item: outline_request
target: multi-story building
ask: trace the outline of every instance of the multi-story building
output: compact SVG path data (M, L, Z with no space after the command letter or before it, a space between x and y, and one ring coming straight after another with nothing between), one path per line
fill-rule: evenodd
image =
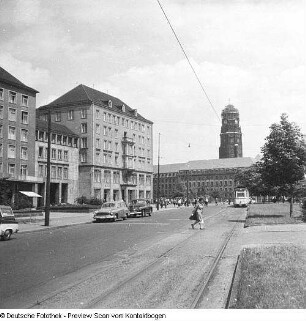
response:
M211 195L213 191L217 191L222 199L231 199L234 197L235 179L235 175L239 169L243 169L249 167L255 163L257 160L249 157L217 159L191 161L187 163L175 164L160 165L160 177L159 181L160 197L172 198L177 192L183 192L184 196L187 197L187 185L188 183L189 197L194 197L198 196ZM157 191L157 174L158 170L157 166L154 166L154 196L156 199Z
M38 181L35 174L35 129L36 107L36 95L38 91L25 85L20 81L5 70L0 67L0 179L4 179L11 185L13 193L13 198L17 191L23 190L28 191L36 191Z
M79 191L78 187L79 181L79 174L78 169L79 161L78 136L66 127L56 123L51 123L51 144L50 189L50 204L70 203L74 203L75 199L79 196ZM36 157L35 166L35 170L36 176L43 182L38 185L38 194L42 196L37 205L42 205L45 203L46 193L47 161L48 137L48 122L43 120L36 119L36 136L35 153Z
M239 122L239 111L233 105L229 104L223 110L221 115L222 119L222 123L220 136L219 159L226 158L230 158L243 157L242 146L242 134Z
M137 110L130 107L117 98L83 85L79 85L73 89L49 104L38 108L37 112L40 119L46 120L50 111L52 122L64 125L80 137L79 152L79 194L88 197L94 197L108 200L124 198L127 202L135 198L152 198L153 182L153 169L152 154L153 146L152 127L153 123L140 115Z

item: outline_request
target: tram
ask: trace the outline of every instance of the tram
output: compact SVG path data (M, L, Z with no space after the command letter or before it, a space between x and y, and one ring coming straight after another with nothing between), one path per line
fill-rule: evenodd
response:
M234 200L234 207L247 207L248 204L250 200L249 193L248 189L244 187L236 187L234 191L235 195Z

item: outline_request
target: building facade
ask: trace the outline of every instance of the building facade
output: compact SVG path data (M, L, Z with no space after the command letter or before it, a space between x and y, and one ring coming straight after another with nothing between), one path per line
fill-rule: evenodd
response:
M36 95L38 91L25 85L20 81L5 70L0 67L0 180L6 180L11 186L13 193L13 200L17 191L36 191L37 185L40 181L36 176L35 171L35 129L36 107Z
M78 172L79 161L78 136L66 127L56 123L51 123L51 156L50 179L50 203L53 204L68 203L73 204L79 195L79 170ZM42 206L45 204L46 194L47 162L48 136L48 122L42 120L36 119L35 156L36 154L35 167L35 172L38 179L43 180L38 185L37 193L43 197L38 200L38 206Z
M234 195L235 181L235 176L238 170L247 168L254 164L256 160L249 157L244 157L240 158L236 158L218 159L191 161L187 163L160 165L160 174L159 183L160 197L172 198L181 193L187 198L187 184L188 186L189 196L190 198L207 195L207 196L212 195L214 191L218 193L221 199L233 199ZM157 181L158 179L157 174L158 170L157 166L154 166L154 195L156 199L158 185Z
M243 157L242 144L242 135L241 128L239 122L239 111L234 106L229 104L223 110L221 115L222 123L220 136L219 159L228 158L232 158Z
M40 119L46 120L50 111L52 122L63 125L79 136L79 196L94 197L107 201L121 199L128 201L135 198L144 198L151 199L153 195L153 140L152 129L153 123L140 115L137 110L130 107L117 98L88 87L84 85L79 85L73 89L49 104L38 108L37 112Z

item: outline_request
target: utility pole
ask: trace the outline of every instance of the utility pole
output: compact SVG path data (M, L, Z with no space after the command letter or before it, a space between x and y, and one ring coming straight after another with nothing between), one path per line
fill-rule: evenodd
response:
M45 210L45 226L49 226L50 210L50 181L51 161L51 112L49 109L48 114L48 124L47 135L48 139L47 158L47 170L46 187L46 191Z
M158 148L158 167L157 184L157 202L156 206L157 210L159 210L159 206L160 190L160 134L159 132Z
M189 169L188 167L187 174L187 206L189 206Z

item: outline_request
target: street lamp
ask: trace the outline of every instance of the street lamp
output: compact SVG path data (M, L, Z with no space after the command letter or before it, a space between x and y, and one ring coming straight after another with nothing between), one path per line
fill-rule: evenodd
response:
M159 206L160 190L160 134L159 132L158 148L158 167L157 184L157 202L156 206L157 210L159 210Z

